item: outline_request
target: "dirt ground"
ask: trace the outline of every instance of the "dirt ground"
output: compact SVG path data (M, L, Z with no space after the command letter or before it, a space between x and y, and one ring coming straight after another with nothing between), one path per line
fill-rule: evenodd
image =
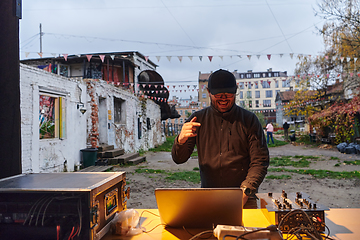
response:
M259 188L259 193L269 193L267 192L279 193L284 189L287 193L300 192L307 193L312 200L331 208L360 208L360 179L343 179L339 180L335 179L321 179L315 178L310 175L305 175L293 173L284 173L291 176L291 179L281 180L265 179ZM149 152L145 155L147 161L138 165L120 168L120 167L115 168L116 171L122 171L126 172L126 176L131 195L127 202L127 208L157 208L154 192L155 188L176 187L200 187L200 184L196 184L184 181L171 181L165 180L165 176L161 174L140 174L135 172L135 169L142 167L152 169L159 169L173 171L182 171L186 170L191 171L198 166L197 158L191 158L185 164L178 165L173 162L169 152L161 152L157 153ZM296 146L289 144L281 147L269 148L270 153L270 157L303 155L306 156L319 156L321 160L313 160L308 169L323 169L333 171L360 171L360 165L347 165L343 164L343 160L360 160L360 155L350 154L342 154L335 148L330 149L314 147L308 147L301 145ZM267 175L285 174L272 172ZM339 159L333 160L329 159L336 156ZM334 166L339 162L341 166Z

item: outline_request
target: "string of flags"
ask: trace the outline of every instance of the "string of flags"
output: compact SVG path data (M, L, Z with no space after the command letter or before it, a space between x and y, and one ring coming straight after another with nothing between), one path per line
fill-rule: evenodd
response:
M167 59L170 63L172 59L177 59L181 63L183 59L187 57L191 62L197 58L201 62L206 59L211 62L215 58L219 58L223 61L224 57L235 58L247 58L249 61L255 57L259 59L266 56L266 59L270 60L277 55L281 58L288 54L256 54L254 55L221 55L195 56L151 56L156 58L158 63L162 59ZM317 55L313 56L308 54L302 54L288 53L289 56L292 60L295 57L299 58L306 57L319 59L320 58L325 57L326 60L331 59L334 61L339 60L342 64L346 60L347 64L352 61L356 64L357 57L352 58L343 56L327 56ZM103 63L106 56L109 56L113 61L116 55L114 54L76 54L74 55L79 57L86 56L88 61L90 62L92 58L96 56L100 58ZM54 57L63 57L67 61L69 54L65 53L60 54L56 53L49 53ZM31 53L32 54L36 52L24 52L27 59ZM35 53L42 58L44 53L40 52ZM143 56L147 62L150 58L150 56Z

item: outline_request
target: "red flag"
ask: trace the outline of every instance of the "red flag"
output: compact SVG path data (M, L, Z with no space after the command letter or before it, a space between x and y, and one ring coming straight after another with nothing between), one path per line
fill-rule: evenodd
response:
M103 63L104 61L105 55L99 55L100 58Z
M68 54L63 54L63 56L65 60L66 62L67 60Z
M272 54L267 54L268 61L269 59L270 61L271 55Z
M210 63L212 60L213 56L208 56Z
M90 55L86 55L87 58L89 62L90 62L90 61L92 57L92 55L88 54Z

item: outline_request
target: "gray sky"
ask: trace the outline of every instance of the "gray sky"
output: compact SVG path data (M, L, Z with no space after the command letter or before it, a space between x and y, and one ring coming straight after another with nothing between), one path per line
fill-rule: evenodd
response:
M190 95L197 95L196 91L189 91L187 85L197 84L199 72L206 73L222 68L232 71L244 72L248 70L265 71L270 67L275 71L286 71L292 75L299 54L316 56L323 51L323 39L317 33L316 27L321 28L324 23L322 19L314 16L317 1L313 0L168 0L135 0L131 1L117 0L23 0L22 18L20 22L20 59L37 58L40 51L39 28L40 22L44 33L42 49L44 57L51 57L55 54L80 54L104 52L138 51L158 65L157 71L163 76L166 85L176 86L177 93L170 86L171 94L186 98ZM207 56L213 56L211 62ZM267 54L272 54L269 61ZM289 56L293 53L293 59ZM251 55L250 61L247 55ZM193 56L192 60L187 56ZM182 57L181 63L178 57Z

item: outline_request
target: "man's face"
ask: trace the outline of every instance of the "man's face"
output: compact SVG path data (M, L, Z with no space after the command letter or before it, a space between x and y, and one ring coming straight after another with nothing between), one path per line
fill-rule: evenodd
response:
M235 102L235 94L229 93L222 93L216 94L214 95L209 92L210 100L211 98L211 103L219 112L223 113L229 111L234 104Z

